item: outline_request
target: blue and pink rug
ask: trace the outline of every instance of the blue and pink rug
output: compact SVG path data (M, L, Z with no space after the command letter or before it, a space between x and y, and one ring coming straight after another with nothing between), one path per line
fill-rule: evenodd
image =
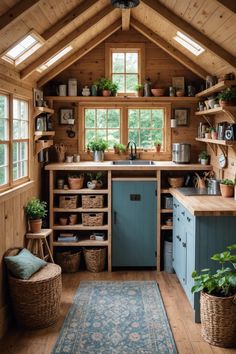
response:
M150 354L176 354L177 352L172 334L158 287L156 281L125 281L121 282L99 281L91 281L87 282L81 282L71 307L65 320L57 341L53 350L52 354Z

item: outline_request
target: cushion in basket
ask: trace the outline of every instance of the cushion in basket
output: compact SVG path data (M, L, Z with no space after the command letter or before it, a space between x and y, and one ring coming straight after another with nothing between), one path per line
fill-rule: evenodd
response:
M7 267L15 277L22 279L29 279L31 276L33 274L43 267L47 265L47 262L35 256L29 251L27 249L23 249L15 256L8 256L4 257Z

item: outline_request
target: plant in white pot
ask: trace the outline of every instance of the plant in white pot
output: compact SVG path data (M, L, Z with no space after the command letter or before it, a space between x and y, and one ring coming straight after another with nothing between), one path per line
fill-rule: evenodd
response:
M199 160L201 164L206 165L208 164L209 160L209 155L207 151L204 150L200 152L199 156Z
M199 275L195 270L192 274L195 284L191 289L193 293L201 292L200 299L201 330L202 336L206 341L213 345L224 347L232 347L236 345L236 253L236 244L228 246L226 251L215 254L210 258L213 260L219 262L219 270L218 268L214 274L210 269L203 269Z
M92 151L93 151L93 158L95 162L100 162L104 160L104 151L108 148L108 144L105 140L101 139L96 139L94 140L89 142L87 146L87 148Z
M42 223L42 218L43 218L47 215L47 211L46 206L47 208L47 203L43 201L40 201L37 197L36 199L35 197L28 201L28 202L25 208L26 214L28 218L31 232L33 233L37 233L41 231Z

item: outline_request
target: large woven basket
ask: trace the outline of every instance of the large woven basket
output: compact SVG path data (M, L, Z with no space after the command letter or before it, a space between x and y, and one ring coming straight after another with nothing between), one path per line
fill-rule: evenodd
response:
M103 224L103 219L104 213L82 213L82 224L85 226L102 226Z
M171 187L174 188L179 188L183 186L184 182L184 177L170 177L172 178L168 178L168 181Z
M102 195L82 195L82 208L86 209L93 208L103 208L104 196Z
M44 328L49 326L56 322L59 316L62 289L61 276L61 270L60 266L49 262L46 266L34 274L28 280L24 280L16 278L9 273L8 274L8 279L11 302L16 320L22 326L33 329L34 328ZM15 255L19 252L20 248L14 248L7 251L5 255Z
M76 208L77 206L77 201L78 197L76 194L75 196L73 195L71 196L67 195L65 196L60 196L59 199L59 207L62 208Z
M213 296L202 292L200 297L201 311L201 329L202 337L209 343L216 346L225 347L234 347L236 344L236 296L226 297L227 298Z
M106 248L86 249L84 247L83 251L86 267L87 270L91 272L100 272L104 270L106 257Z
M69 252L60 252L56 253L56 261L61 267L63 272L68 273L73 273L78 271L79 270L81 255L81 251L75 252L67 251Z

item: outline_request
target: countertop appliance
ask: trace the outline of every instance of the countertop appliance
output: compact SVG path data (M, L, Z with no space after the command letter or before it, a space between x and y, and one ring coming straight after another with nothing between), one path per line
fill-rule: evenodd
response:
M214 196L221 195L221 194L219 190L212 190L208 188L201 188L183 187L181 188L177 188L178 191L185 196L202 196L200 195Z
M176 163L190 163L191 151L191 144L181 143L176 143L172 144L172 161Z
M235 141L236 139L236 124L234 123L229 124L226 128L225 133L225 138L226 140L230 140Z

